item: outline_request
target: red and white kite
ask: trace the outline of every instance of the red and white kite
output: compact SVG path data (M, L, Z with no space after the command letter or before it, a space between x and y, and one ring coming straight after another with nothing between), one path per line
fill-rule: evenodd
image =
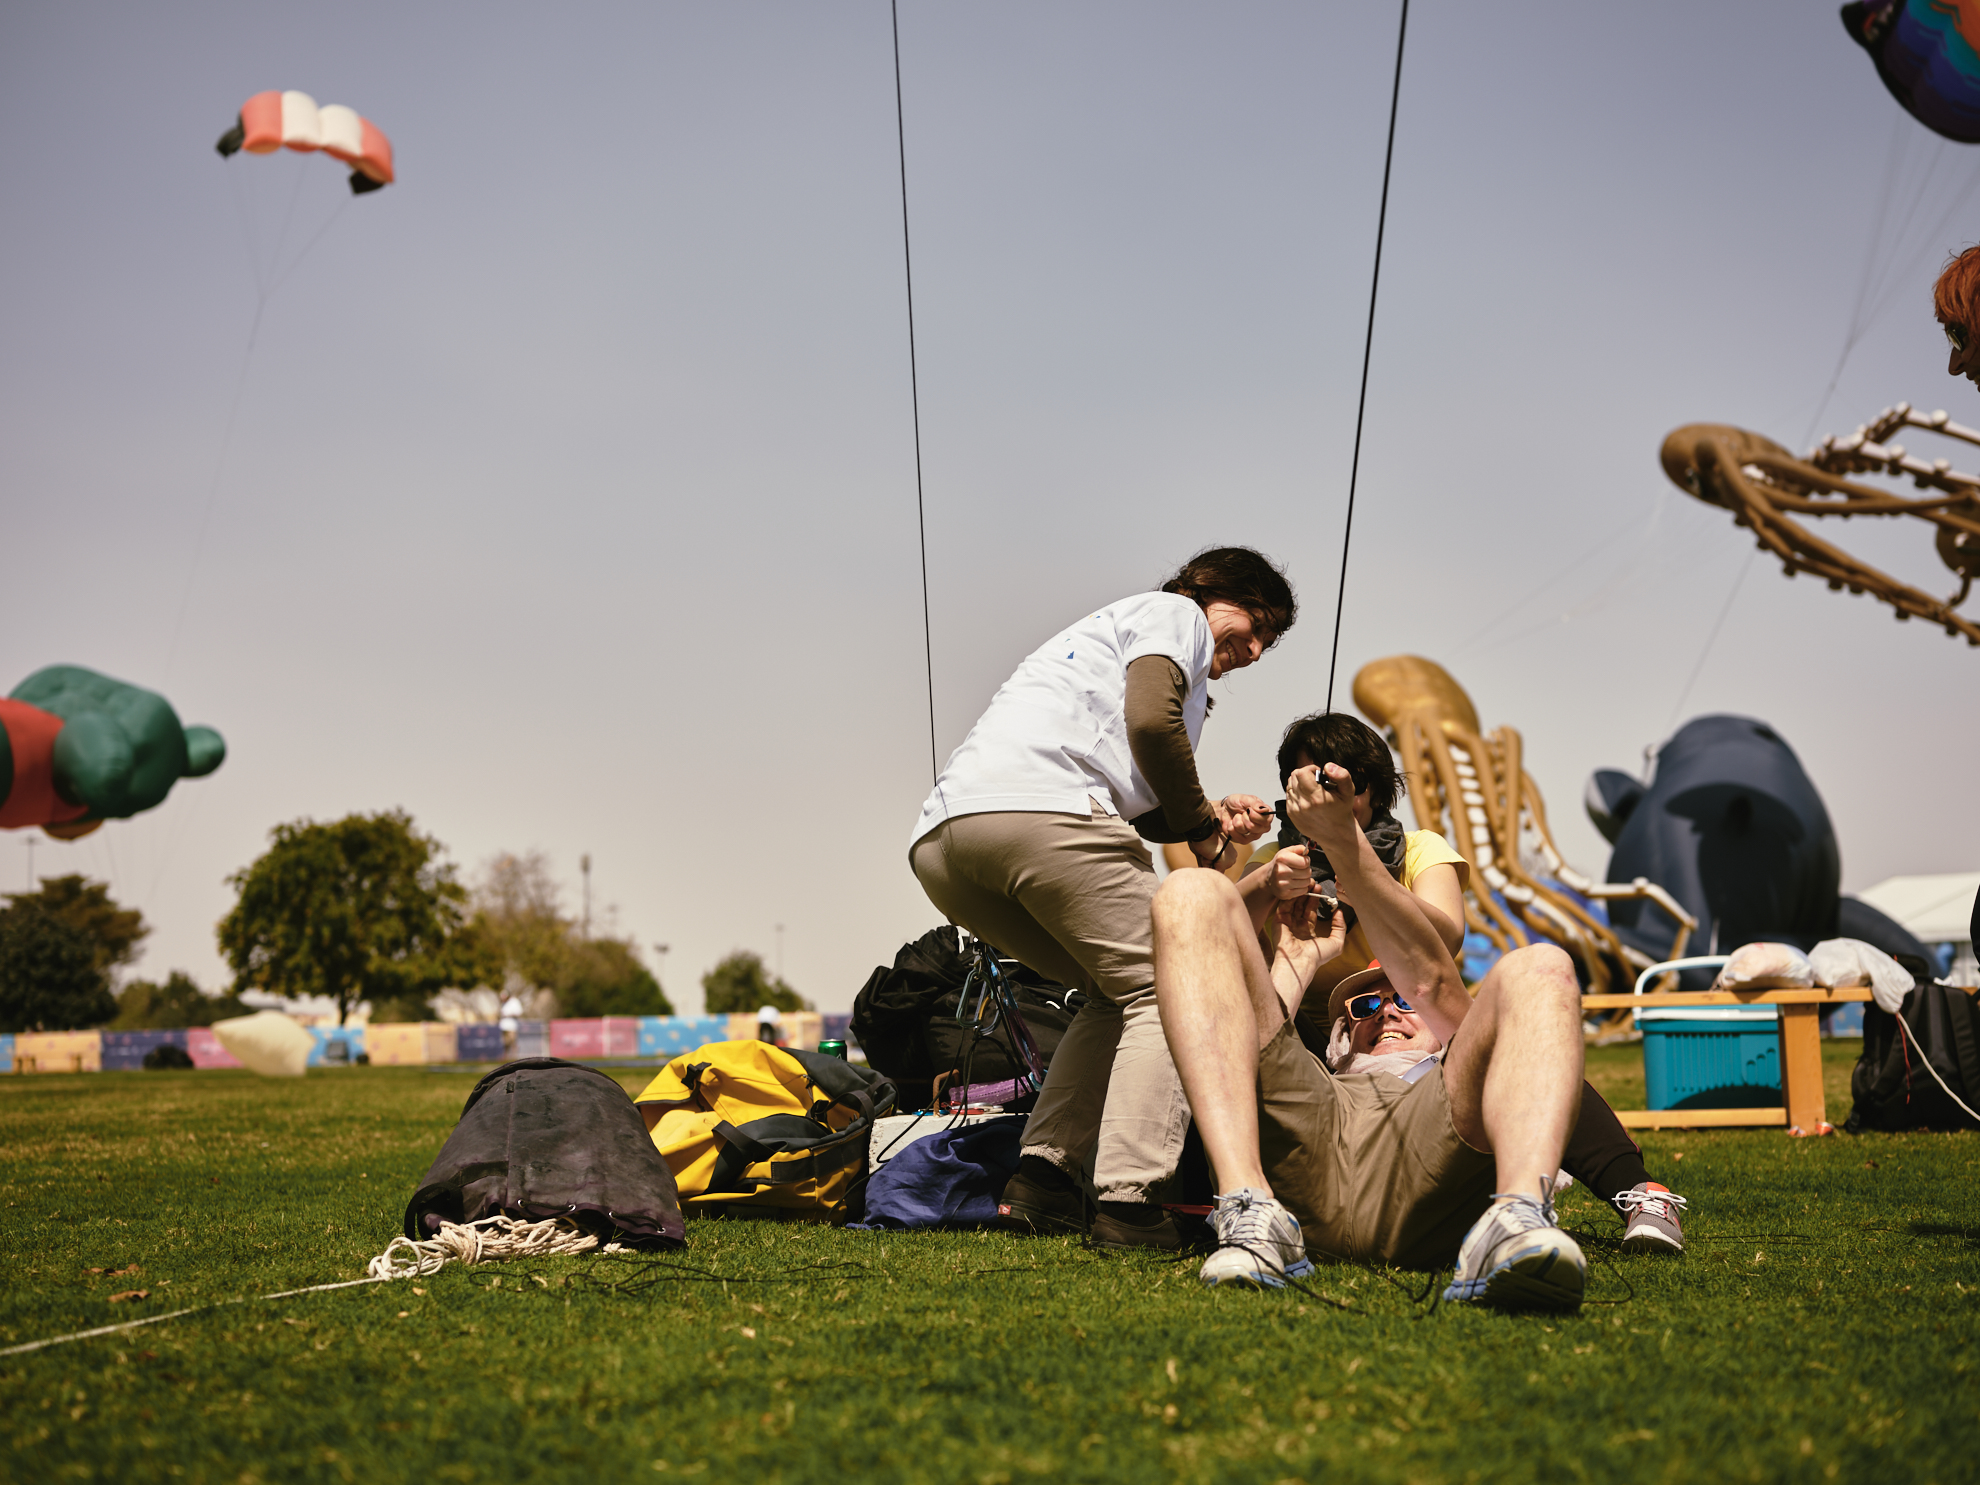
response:
M391 142L377 127L346 106L334 104L319 107L308 94L292 91L257 93L243 105L235 123L217 142L216 149L225 158L241 151L263 155L284 147L299 152L320 151L351 166L350 184L353 194L363 194L394 182Z

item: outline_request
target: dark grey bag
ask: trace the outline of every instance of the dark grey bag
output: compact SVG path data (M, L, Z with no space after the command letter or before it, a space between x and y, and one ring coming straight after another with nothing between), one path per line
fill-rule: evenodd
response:
M1919 1129L1952 1130L1977 1128L1975 1122L1953 1099L1980 1106L1980 1011L1971 992L1937 983L1926 961L1900 954L1897 962L1914 975L1914 986L1895 1017L1871 1003L1864 1007L1864 1050L1852 1073L1853 1107L1844 1129L1850 1133Z
M404 1231L414 1241L431 1237L443 1221L461 1223L501 1214L530 1221L565 1216L604 1240L642 1246L681 1246L685 1231L674 1177L653 1143L639 1109L617 1081L593 1069L558 1059L534 1058L512 1062L486 1075L471 1092L459 1121L406 1209Z

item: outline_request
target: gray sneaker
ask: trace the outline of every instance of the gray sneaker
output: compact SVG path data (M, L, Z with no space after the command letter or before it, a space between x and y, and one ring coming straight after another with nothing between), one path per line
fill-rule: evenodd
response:
M1300 1278L1313 1272L1313 1264L1306 1258L1300 1224L1284 1206L1256 1189L1248 1188L1217 1197L1211 1220L1219 1245L1200 1269L1201 1282L1211 1286L1232 1285L1256 1288L1284 1289L1288 1278Z
M1552 1207L1527 1196L1494 1194L1494 1205L1475 1223L1461 1245L1456 1275L1443 1296L1445 1300L1505 1308L1578 1309L1583 1299L1587 1262L1575 1241L1555 1225Z
M1612 1201L1624 1218L1626 1227L1622 1245L1625 1251L1670 1254L1678 1254L1684 1251L1684 1239L1679 1214L1687 1204L1686 1198L1655 1182L1646 1181L1616 1195Z

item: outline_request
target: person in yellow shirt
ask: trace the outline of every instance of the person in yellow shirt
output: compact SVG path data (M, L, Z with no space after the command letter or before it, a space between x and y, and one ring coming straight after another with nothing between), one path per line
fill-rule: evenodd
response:
M1355 817L1376 855L1413 898L1415 906L1455 960L1461 956L1465 928L1464 897L1470 866L1437 831L1405 831L1392 813L1404 786L1387 744L1374 730L1354 717L1335 713L1304 717L1288 728L1279 747L1278 766L1282 781L1296 769L1332 761L1347 770L1355 785ZM1326 896L1336 897L1350 912L1346 945L1339 956L1321 967L1294 1022L1300 1037L1320 1055L1325 1055L1331 1030L1326 1013L1336 984L1368 968L1374 957L1365 931L1352 914L1353 903L1333 883L1334 872L1323 853L1288 827L1287 831L1298 843L1283 846L1271 862L1273 894L1281 899L1297 895L1293 884L1311 879Z
M1417 908L1454 958L1460 957L1464 934L1464 896L1470 866L1437 831L1405 831L1392 813L1404 786L1386 742L1370 726L1345 713L1319 713L1298 719L1286 729L1276 757L1282 786L1295 769L1332 761L1347 771L1355 783L1354 816L1377 856L1414 899ZM1316 882L1327 897L1338 896L1331 865L1289 824L1285 824L1276 851L1266 847L1226 873L1237 883L1266 870L1271 877L1251 884L1253 891L1269 885L1273 897L1283 900L1302 895ZM1351 916L1346 948L1318 972L1295 1023L1301 1036L1317 1055L1325 1055L1330 1032L1325 1015L1335 985L1368 968L1373 957L1364 929ZM1198 864L1166 852L1171 869Z

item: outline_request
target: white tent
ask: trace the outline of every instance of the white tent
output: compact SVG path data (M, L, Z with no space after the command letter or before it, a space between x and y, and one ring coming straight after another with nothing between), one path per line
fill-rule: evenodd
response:
M1971 936L1970 924L1976 893L1980 891L1980 872L1895 876L1854 895L1895 920L1926 944L1949 942L1967 944Z

